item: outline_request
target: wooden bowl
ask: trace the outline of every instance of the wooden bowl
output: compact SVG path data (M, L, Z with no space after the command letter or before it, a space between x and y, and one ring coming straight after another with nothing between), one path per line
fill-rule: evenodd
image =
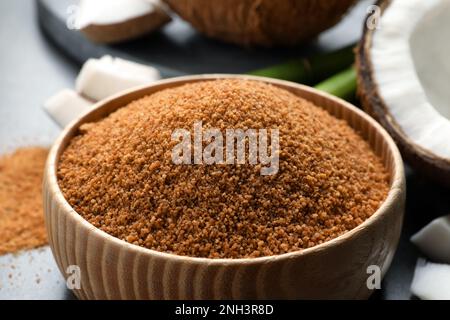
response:
M69 277L68 267L74 265L80 268L81 288L73 291L81 299L282 299L335 299L366 299L372 292L366 284L369 276L368 267L373 265L378 266L382 277L390 265L398 243L403 219L405 196L405 184L403 163L398 150L392 139L380 125L367 115L347 102L305 86L289 82L257 77L238 75L199 75L165 80L121 94L98 103L93 110L83 115L66 128L55 143L49 155L44 178L44 208L50 245L60 270L65 277ZM58 185L56 171L60 156L81 124L98 120L132 101L160 90L194 82L219 78L245 78L263 81L285 89L324 108L337 118L344 119L368 141L377 155L381 157L390 174L390 190L387 198L376 213L356 228L335 239L314 247L295 252L268 257L241 259L213 259L188 257L159 252L134 245L118 239L98 229L78 215L65 199Z

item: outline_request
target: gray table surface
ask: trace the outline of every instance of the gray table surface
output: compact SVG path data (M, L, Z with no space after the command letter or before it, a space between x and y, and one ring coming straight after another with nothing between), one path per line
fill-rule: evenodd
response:
M72 87L78 69L77 65L60 54L45 41L38 27L33 0L5 0L0 2L0 68L1 72L0 81L0 152L7 152L18 146L35 145L49 146L61 131L48 117L41 108L42 102L57 91L65 87ZM58 270L48 247L24 252L17 255L8 255L0 257L0 299L63 299L72 297L71 292L66 289L65 282Z
M47 116L41 108L42 102L51 95L63 88L72 87L79 68L79 60L67 58L55 47L46 40L39 29L34 0L5 0L0 2L0 62L1 75L0 80L0 152L6 152L18 146L29 145L50 145L59 133L59 129ZM385 278L382 290L375 294L373 298L394 299L410 299L409 287L418 253L408 240L409 236L434 217L450 213L450 203L448 191L420 177L407 169L408 197L405 225L398 251L391 268ZM0 256L0 299L72 299L73 295L66 288L64 280L58 270L48 247L12 255ZM336 28L320 37L314 47L328 50L353 41L359 37L364 11L370 1L363 1L352 15ZM168 28L175 28L176 32L189 27L178 23ZM124 47L126 51L142 44L135 43ZM124 52L119 48L113 48L120 54ZM260 65L263 60L256 60ZM136 57L141 60L145 57Z

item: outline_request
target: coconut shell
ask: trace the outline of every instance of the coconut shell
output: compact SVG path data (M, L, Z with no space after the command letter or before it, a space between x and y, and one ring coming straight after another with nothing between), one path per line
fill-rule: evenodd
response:
M162 9L155 6L155 10L147 14L130 19L119 23L109 24L91 24L81 29L87 38L94 42L99 43L110 44L122 42L135 39L156 30L171 21L171 17Z
M199 31L212 38L246 46L255 45L267 46L284 45L295 45L313 38L321 32L331 27L339 22L348 9L357 1L353 0L228 0L224 1L198 0L164 0L176 13L189 22Z
M398 145L404 159L417 171L428 177L428 178L450 188L450 159L444 159L425 149L413 142L405 133L398 124L390 112L388 107L379 92L374 78L370 52L372 44L373 35L376 30L372 30L365 26L362 39L356 50L356 64L358 72L358 95L364 110L377 120L391 135ZM392 1L390 0L383 0L376 2L383 13Z

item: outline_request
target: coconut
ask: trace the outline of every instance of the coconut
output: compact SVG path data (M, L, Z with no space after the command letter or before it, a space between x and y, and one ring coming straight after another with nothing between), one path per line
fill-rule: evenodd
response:
M56 123L63 127L67 126L72 120L76 118L81 114L85 112L91 108L94 102L88 100L73 90L69 89L63 89L46 100L43 105L44 109Z
M411 237L411 241L428 257L436 261L442 262L450 264L450 215L435 219Z
M417 262L411 287L411 293L415 296L423 300L450 300L450 286L448 285L450 282L450 265L440 264L428 262L420 258Z
M448 186L450 185L450 93L448 82L450 75L450 61L447 56L450 46L448 40L450 28L450 0L382 0L377 3L381 11L378 27L372 28L366 26L362 40L357 51L358 81L359 93L364 109L378 120L389 132L398 144L405 159L419 171Z
M104 56L99 59L90 58L85 62L77 78L75 86L78 93L94 101L99 101L125 90L142 85L148 84L161 78L159 71L156 68L120 58L108 56Z
M137 38L155 30L172 20L164 9L164 5L158 0L80 0L80 9L77 16L77 26L91 41L99 43L117 43Z
M294 45L310 39L339 22L346 11L354 4L356 0L281 0L277 1L271 0L231 0L221 1L199 0L164 0L178 14L193 25L196 29L210 37L237 44L270 46L279 45Z

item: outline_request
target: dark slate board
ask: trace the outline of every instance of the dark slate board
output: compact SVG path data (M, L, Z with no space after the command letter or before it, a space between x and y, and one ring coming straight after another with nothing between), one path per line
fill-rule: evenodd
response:
M66 22L70 15L68 8L77 4L78 0L38 0L38 7L41 24L44 31L65 53L80 63L84 62L88 57L98 57L105 54L132 58L158 67L165 77L183 74L216 73L241 73L284 61L290 58L302 56L319 51L329 51L356 42L360 35L362 27L361 20L365 13L365 9L370 1L365 0L342 24L321 36L319 40L307 46L292 48L264 49L244 48L208 39L199 34L186 23L177 17L160 31L146 37L123 44L110 46L92 44L86 40L80 32L71 30L66 27Z

